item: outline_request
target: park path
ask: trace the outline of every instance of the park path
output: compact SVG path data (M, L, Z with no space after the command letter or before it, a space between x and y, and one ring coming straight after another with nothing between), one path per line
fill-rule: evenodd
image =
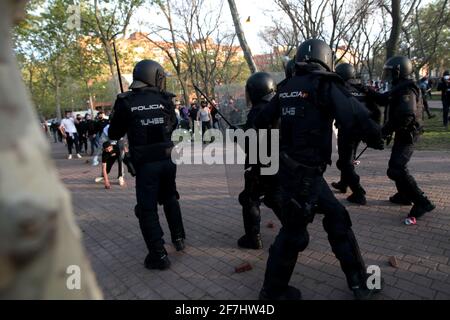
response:
M135 204L134 181L128 177L126 188L120 188L115 179L112 190L106 191L103 186L92 182L101 170L86 163L86 159L67 160L63 144L53 144L52 155L64 183L71 192L76 217L82 232L85 246L106 299L256 299L262 284L269 247L279 228L279 224L268 210L262 209L262 233L265 249L259 251L241 250L236 247L236 241L243 233L241 212L236 196L240 190L236 170L226 170L224 166L186 165L179 167L177 184L181 197L181 204L187 236L187 247L184 253L177 253L171 245L166 221L162 214L160 221L165 231L166 245L173 266L167 271L149 271L143 267L146 250L133 209ZM394 192L394 185L385 175L388 152L369 151L361 158L362 162L358 169L368 194L368 206L363 207L347 203L343 195L337 195L349 209L362 252L367 264L380 265L386 286L379 299L450 299L450 152L417 152L411 163L411 169L423 189L437 205L437 209L422 219L418 225L407 227L401 223L410 208L391 205L387 200ZM305 299L352 299L337 261L331 251L321 224L321 217L317 216L309 229L311 237L310 245L299 257L291 284L301 288ZM235 273L234 268L244 262L249 262L254 269L244 273ZM336 181L338 173L334 166L326 172L327 182ZM388 261L393 255L398 260L398 268L391 267ZM268 228L267 224L273 220L275 228Z

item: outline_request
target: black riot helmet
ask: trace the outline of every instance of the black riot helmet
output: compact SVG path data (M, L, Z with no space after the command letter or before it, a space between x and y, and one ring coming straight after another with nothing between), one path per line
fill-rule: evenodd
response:
M445 70L443 74L444 78L446 76L450 76L450 71L449 70Z
M133 81L129 88L132 89L136 89L146 87L155 87L161 90L165 90L166 75L164 69L160 64L155 61L151 60L143 60L137 63L133 71Z
M394 83L395 83L402 79L409 79L413 72L413 68L412 63L410 59L404 56L394 56L389 59L385 62L382 79Z
M346 81L357 78L356 77L356 71L354 67L354 66L349 63L341 63L336 67L335 72L345 81Z
M321 40L317 39L309 39L302 43L298 48L296 56L296 65L302 65L306 63L318 63L329 71L333 71L334 59L334 55L331 49L328 44Z
M295 57L294 59L290 59L287 63L285 67L285 73L286 79L289 79L293 77L295 73L295 66L296 62L295 61Z
M276 90L276 84L274 80L271 75L265 72L257 72L250 76L247 81L246 86L246 92L247 96L250 100L253 105L260 102L268 102L272 99L275 94Z

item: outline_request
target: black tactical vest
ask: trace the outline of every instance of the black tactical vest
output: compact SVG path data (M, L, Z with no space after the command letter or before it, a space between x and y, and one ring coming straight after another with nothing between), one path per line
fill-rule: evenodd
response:
M285 152L292 158L297 161L304 164L313 166L326 164L330 162L331 155L332 125L333 119L326 110L326 106L322 106L318 103L321 94L326 94L326 92L319 92L319 88L320 80L323 76L311 73L295 76L279 88L278 94L281 122L280 126L281 132L280 151Z
M398 118L409 116L414 116L415 120L415 124L418 128L422 126L421 120L422 118L423 104L420 90L417 86L413 81L409 80L394 87L392 91L390 96L389 111L389 119L395 119L400 122L403 120ZM412 128L408 129L412 131Z
M129 115L127 127L128 129L127 133L130 147L130 151L134 161L138 163L156 161L170 157L170 148L174 146L171 140L171 135L176 123L173 104L171 100L172 96L155 90L150 88L143 89L134 91L119 95L126 108Z

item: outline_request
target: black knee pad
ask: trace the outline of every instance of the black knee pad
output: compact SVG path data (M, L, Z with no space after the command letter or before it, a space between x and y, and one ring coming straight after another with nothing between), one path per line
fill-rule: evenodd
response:
M390 179L395 181L401 179L406 176L406 175L405 171L401 169L389 167L387 171L387 175Z
M180 199L179 193L176 190L175 193L168 195L160 195L158 199L158 203L161 205L169 204Z
M307 247L309 243L310 237L308 232L305 228L304 232L303 232L295 237L294 241L292 244L293 246L297 252L301 252L305 250Z
M241 192L238 197L238 200L241 206L245 207L249 206L250 199L248 194L245 190Z
M337 208L332 216L326 214L322 222L323 226L329 237L334 238L346 237L348 233L352 226L350 216L347 210L343 206Z
M284 229L281 231L286 239L285 240L286 245L289 249L289 251L297 252L301 252L305 250L307 248L310 239L309 234L306 228L298 230L299 229Z

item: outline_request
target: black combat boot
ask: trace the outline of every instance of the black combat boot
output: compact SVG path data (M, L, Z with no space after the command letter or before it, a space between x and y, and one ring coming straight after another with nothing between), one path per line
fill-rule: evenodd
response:
M331 185L333 188L341 192L342 193L346 193L347 191L347 185L346 185L341 181L337 182L332 182Z
M367 203L367 201L365 195L366 193L364 189L360 186L353 190L354 191L347 199L349 202L361 205L366 205Z
M251 249L258 250L263 248L263 246L260 234L250 235L245 234L247 235L242 236L238 241L238 246L245 249Z
M426 213L431 211L435 209L437 207L426 197L424 197L424 199L414 204L408 216L409 217L414 217L417 219L421 217Z
M286 290L283 292L279 294L272 294L270 293L263 287L260 292L259 296L259 300L265 301L272 300L278 301L291 300L302 300L302 295L300 290L294 287L290 286L288 286Z
M361 205L366 205L367 203L367 201L365 195L361 193L352 193L347 199L349 202Z
M369 300L373 298L376 294L380 293L384 284L384 281L381 277L380 284L381 284L380 288L376 288L370 289L368 288L367 283L368 276L362 276L358 273L351 276L347 280L356 300Z
M395 204L404 205L411 205L412 203L410 199L406 196L402 194L398 193L394 194L396 195L390 197L389 200L391 202Z
M144 263L146 268L149 269L154 269L165 270L169 268L171 264L169 259L168 258L167 253L164 247L160 248L157 248L152 250L147 256Z
M183 251L185 249L185 245L184 240L183 238L179 238L181 239L177 239L173 241L173 243L176 249L176 251Z

